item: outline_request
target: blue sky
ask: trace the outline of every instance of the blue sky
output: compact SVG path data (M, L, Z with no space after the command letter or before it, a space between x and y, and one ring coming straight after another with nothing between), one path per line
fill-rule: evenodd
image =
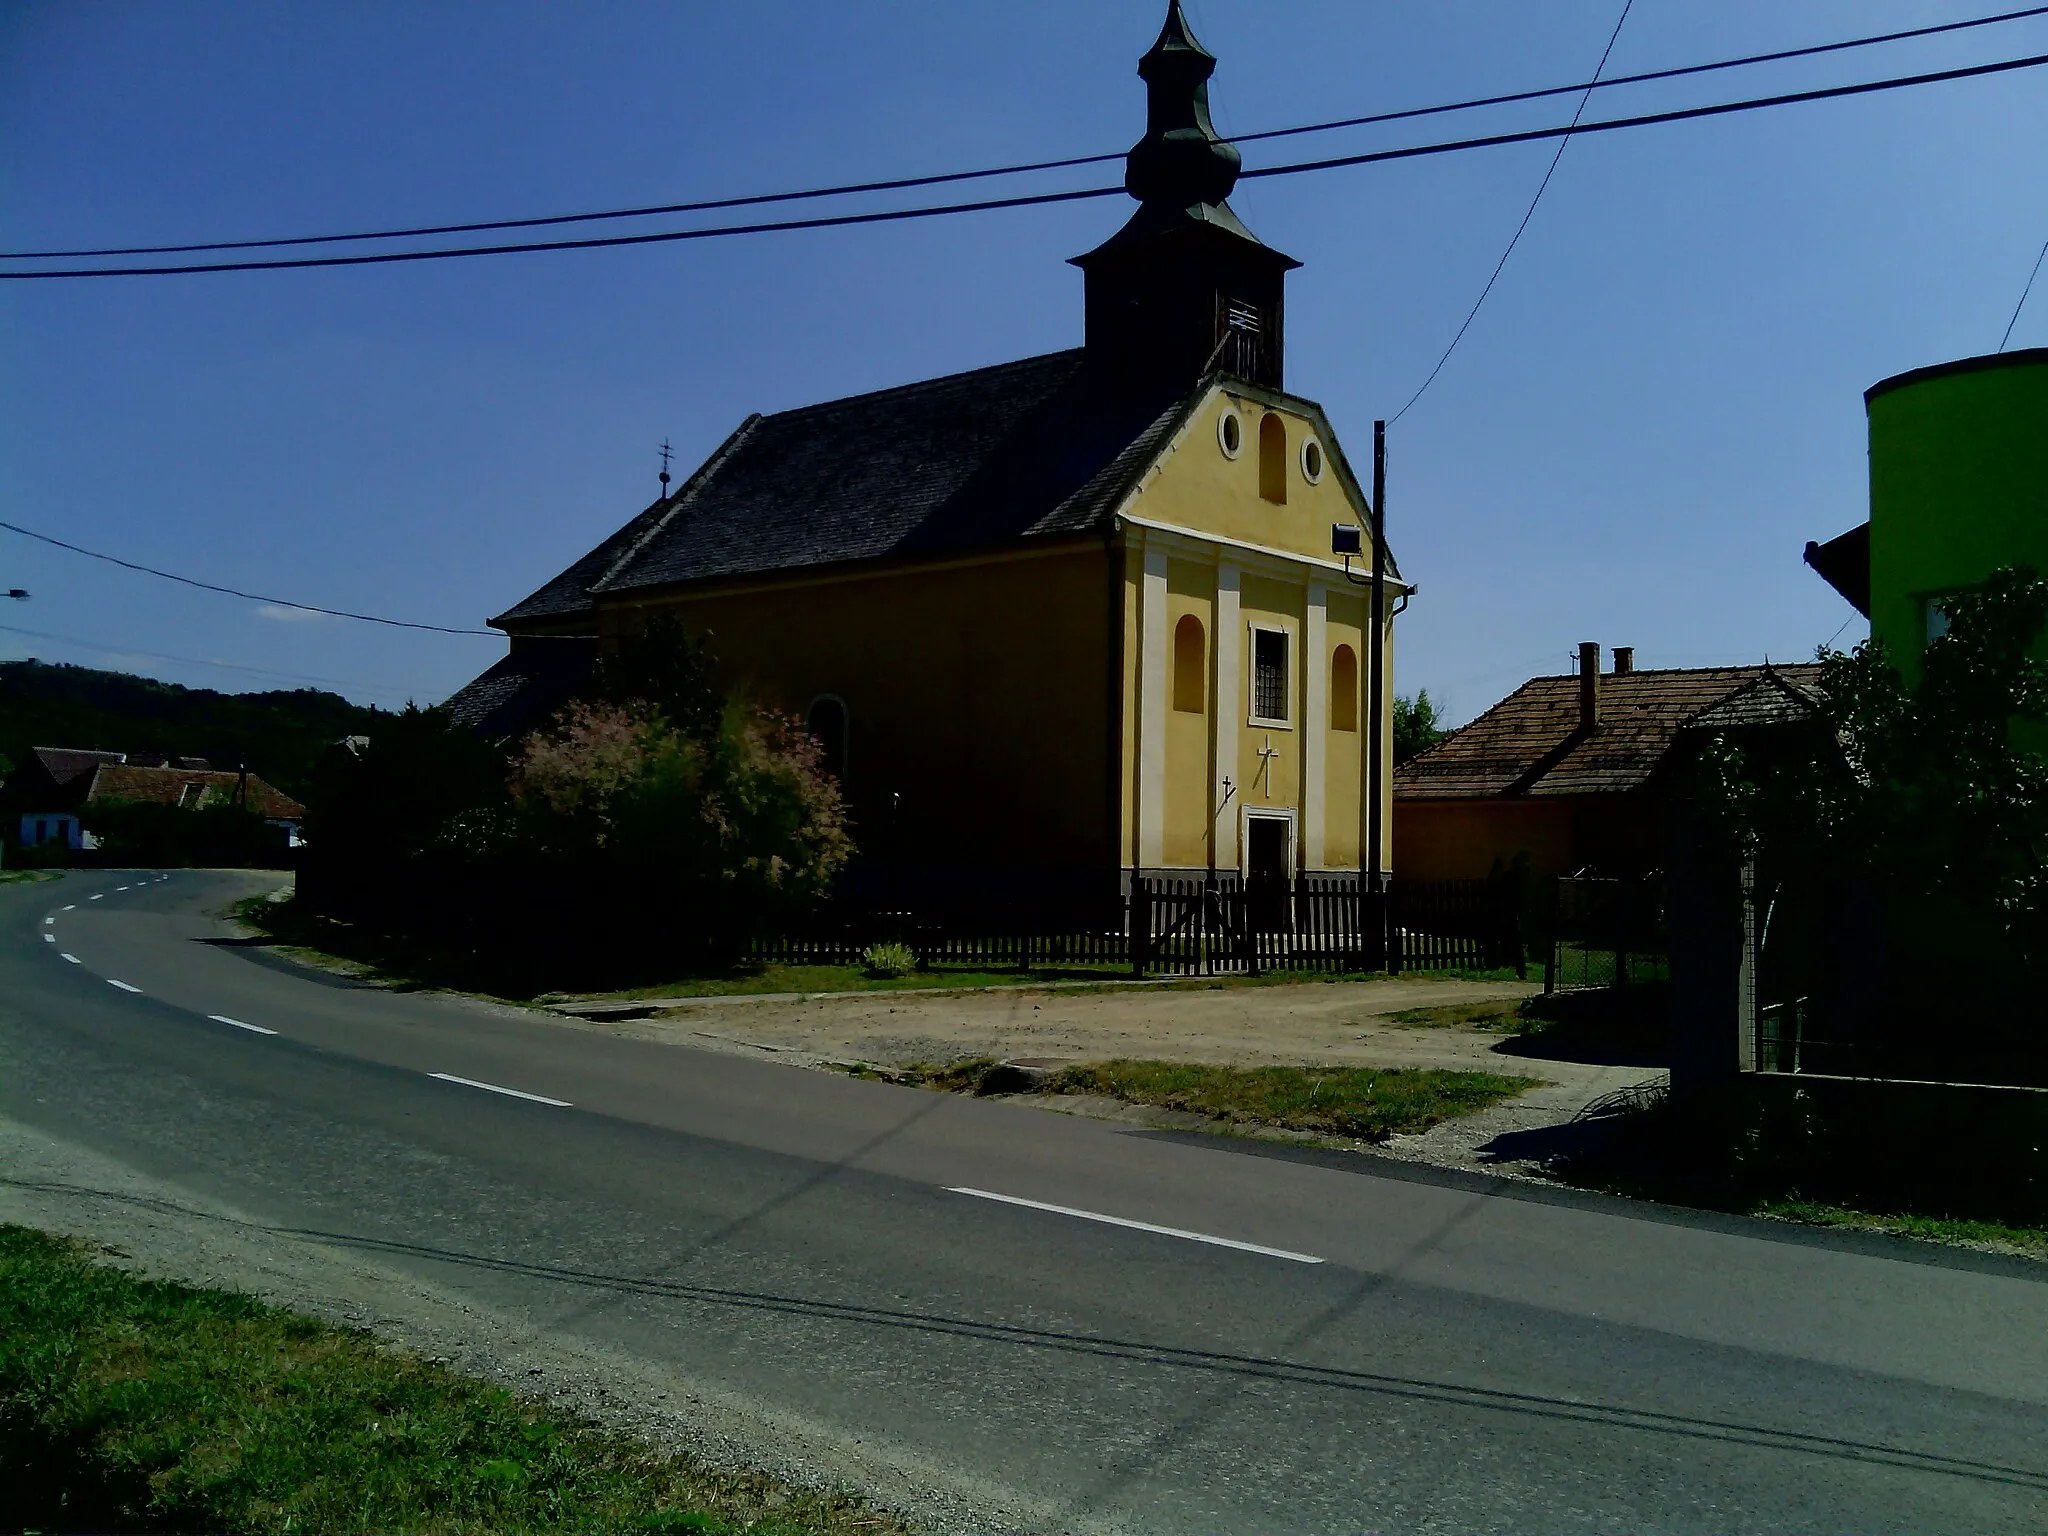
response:
M1097 202L856 230L339 271L0 287L0 515L83 544L257 592L457 626L478 624L539 584L650 500L664 435L687 470L743 416L1077 344L1080 274L1063 263L1113 230L1128 204ZM1508 270L1448 368L1391 437L1390 537L1421 594L1401 625L1397 685L1426 686L1465 719L1532 674L1565 670L1574 641L1633 644L1644 666L1798 658L1863 629L1798 556L1865 515L1864 387L1894 371L1995 349L2048 225L2048 71L1574 141ZM0 234L9 248L245 237L630 205L1125 148L1143 126L1135 59L1158 29L1159 1L518 5L77 3L0 6ZM1512 234L1552 150L1540 144L1246 184L1233 202L1257 233L1306 264L1290 281L1289 386L1324 403L1355 458L1428 372ZM1220 64L1213 99L1225 133L1584 79L1620 12L1619 0L1197 0L1188 10ZM104 567L0 533L0 584L35 591L0 619L65 641L0 632L0 657L41 655L235 690L317 680L367 702L437 701L500 653L503 644L291 617ZM1616 74L1987 13L1997 4L1636 0L1608 67ZM1599 93L1591 117L2048 51L2048 19L1727 76ZM1560 121L1570 106L1539 105L1246 148L1247 164ZM2048 345L2048 284L2021 317L2012 345Z

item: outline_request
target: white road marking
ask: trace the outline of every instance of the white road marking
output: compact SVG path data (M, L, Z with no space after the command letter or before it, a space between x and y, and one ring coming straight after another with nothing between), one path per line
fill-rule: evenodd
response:
M70 904L59 910L66 912L73 910L75 910L76 904Z
M55 943L57 937L52 933L46 933L43 936L45 942Z
M133 994L140 994L143 989L114 978L106 978L109 985Z
M83 963L74 955L67 952L61 954L61 958L74 965Z
M44 922L45 926L50 926L54 924L54 915L50 915L45 918Z
M966 1187L947 1187L950 1192L1156 1234L1169 1236L1306 1264L1324 1263L1322 1257L1070 1207Z
M558 1107L573 1107L570 1102L445 1073L435 1072L426 1075L439 1080Z
M96 893L87 899L95 901L103 898L104 893Z
M224 1015L209 1015L210 1020L262 1035L271 1036L276 1035L277 1031L251 1024Z

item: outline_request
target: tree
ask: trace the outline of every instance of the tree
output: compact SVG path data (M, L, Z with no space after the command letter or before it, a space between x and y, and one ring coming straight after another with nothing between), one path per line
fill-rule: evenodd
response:
M707 732L688 734L648 702L578 701L520 746L511 765L509 791L527 836L536 850L556 858L662 869L681 881L798 898L823 892L853 851L836 783L823 770L817 746L798 721L736 699L727 702Z
M2026 568L2000 569L1979 588L1943 599L1950 628L1926 648L1919 680L1908 686L1879 642L1866 642L1847 654L1823 648L1816 710L1818 747L1773 758L1723 742L1712 743L1696 764L1693 794L1699 808L1741 852L1792 879L1850 881L1881 892L1892 906L1946 915L1942 924L2000 931L2027 965L2048 962L2048 687L2048 667L2037 654L2048 619L2048 584Z
M412 857L450 842L481 852L480 828L498 829L484 842L495 846L509 810L504 749L453 722L442 710L411 707L383 719L361 750L345 745L334 746L318 767L306 825L309 843L325 857L360 860Z
M1396 696L1393 709L1393 750L1395 763L1404 762L1445 738L1451 731L1442 721L1438 706L1425 689L1419 689L1413 696Z

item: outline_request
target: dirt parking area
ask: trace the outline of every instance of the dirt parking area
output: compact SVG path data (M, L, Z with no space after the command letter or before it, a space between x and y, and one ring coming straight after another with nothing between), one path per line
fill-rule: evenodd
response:
M1511 1059L1497 1054L1501 1033L1463 1026L1414 1027L1391 1017L1416 1008L1491 1001L1511 1003L1538 990L1530 984L1401 978L1375 981L1251 986L1241 985L870 993L798 999L711 998L664 1004L651 1017L591 1020L600 1027L651 1039L895 1067L981 1057L1055 1066L1123 1057L1227 1065L1281 1064L1439 1067L1516 1072ZM1549 1076L1531 1067L1521 1075Z
M903 1067L984 1058L1048 1067L1129 1058L1235 1066L1281 1065L1451 1069L1528 1077L1531 1089L1496 1107L1381 1146L1381 1153L1452 1166L1535 1173L1541 1164L1540 1134L1566 1124L1597 1099L1661 1080L1658 1067L1571 1058L1499 1027L1417 1022L1396 1016L1488 1002L1508 1006L1541 990L1533 984L1417 978L1328 983L1027 989L949 993L901 992L802 998L721 997L658 1004L644 1017L581 1018L579 1026L689 1046L731 1051L803 1066ZM1166 1121L1161 1112L1034 1095L1043 1108Z

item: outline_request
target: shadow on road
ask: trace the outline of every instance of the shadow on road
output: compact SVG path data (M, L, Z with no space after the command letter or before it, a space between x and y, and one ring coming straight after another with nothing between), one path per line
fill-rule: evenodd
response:
M1755 1424L1280 1359L1021 1326L965 1317L578 1269L350 1233L248 1222L159 1200L50 1181L0 1179L11 1187L50 1194L81 1195L249 1230L600 1292L808 1318L1106 1359L1209 1375L1263 1380L1439 1405L1764 1449L1918 1472L1942 1474L2048 1493L2048 1472L1879 1443Z

